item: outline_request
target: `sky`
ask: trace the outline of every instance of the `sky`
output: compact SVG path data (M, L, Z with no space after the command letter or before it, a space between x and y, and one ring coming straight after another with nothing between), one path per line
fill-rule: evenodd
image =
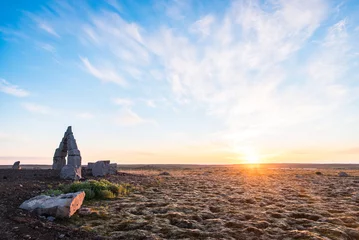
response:
M295 0L228 1L162 0L130 1L122 0L92 1L2 0L0 4L0 164L10 164L18 160L25 164L51 164L53 155L68 125L72 127L84 163L107 159L120 164L226 164L249 163L359 163L359 0Z

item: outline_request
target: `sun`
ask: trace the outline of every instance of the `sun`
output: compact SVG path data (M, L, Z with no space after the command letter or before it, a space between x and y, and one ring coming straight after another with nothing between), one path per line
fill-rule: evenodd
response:
M260 159L259 155L253 152L249 152L251 153L246 153L244 157L244 160L249 164L258 164L260 163Z

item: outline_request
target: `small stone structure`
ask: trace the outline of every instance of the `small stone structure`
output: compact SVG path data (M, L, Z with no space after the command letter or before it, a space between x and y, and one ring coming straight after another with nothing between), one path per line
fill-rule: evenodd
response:
M100 160L95 163L88 163L88 169L91 170L92 175L97 177L100 176L104 176L110 174L116 174L117 172L117 163L110 163L110 160Z
M59 146L55 151L52 168L56 170L61 170L60 177L64 179L71 179L75 180L81 178L81 155L78 149L76 141L73 134L71 126L69 126L62 139ZM66 157L68 154L67 165L66 162Z
M81 206L85 197L85 191L79 191L81 192L63 194L53 197L44 195L40 195L30 199L24 202L20 205L20 208L33 212L34 212L38 215L51 216L58 218L68 218L72 216Z
M16 169L20 170L21 169L20 165L20 161L17 161L13 164L12 169Z

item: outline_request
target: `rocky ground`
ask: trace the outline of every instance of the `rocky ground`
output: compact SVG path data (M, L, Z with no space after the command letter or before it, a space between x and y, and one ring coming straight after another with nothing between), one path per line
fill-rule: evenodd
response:
M338 177L338 169L272 169L258 168L213 167L209 168L193 168L166 170L170 175L159 175L160 169L141 170L127 170L134 175L124 173L108 177L112 182L128 182L137 186L137 190L128 196L108 201L89 202L84 204L101 214L86 216L75 215L70 220L50 222L32 216L16 208L21 202L60 182L56 177L52 176L22 180L18 178L10 179L3 179L4 174L0 171L0 239L359 239L359 170L345 170L351 177ZM321 176L315 173L320 170Z

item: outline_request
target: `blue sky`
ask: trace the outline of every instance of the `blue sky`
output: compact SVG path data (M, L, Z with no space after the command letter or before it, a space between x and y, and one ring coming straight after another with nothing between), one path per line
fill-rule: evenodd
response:
M358 1L295 0L287 1L117 1L22 1L4 0L0 5L0 164L11 164L15 159L27 163L51 163L53 153L68 125L72 125L84 162L107 159L122 163L209 163L276 162L340 162L359 163L359 75L358 70L359 48L359 5Z

